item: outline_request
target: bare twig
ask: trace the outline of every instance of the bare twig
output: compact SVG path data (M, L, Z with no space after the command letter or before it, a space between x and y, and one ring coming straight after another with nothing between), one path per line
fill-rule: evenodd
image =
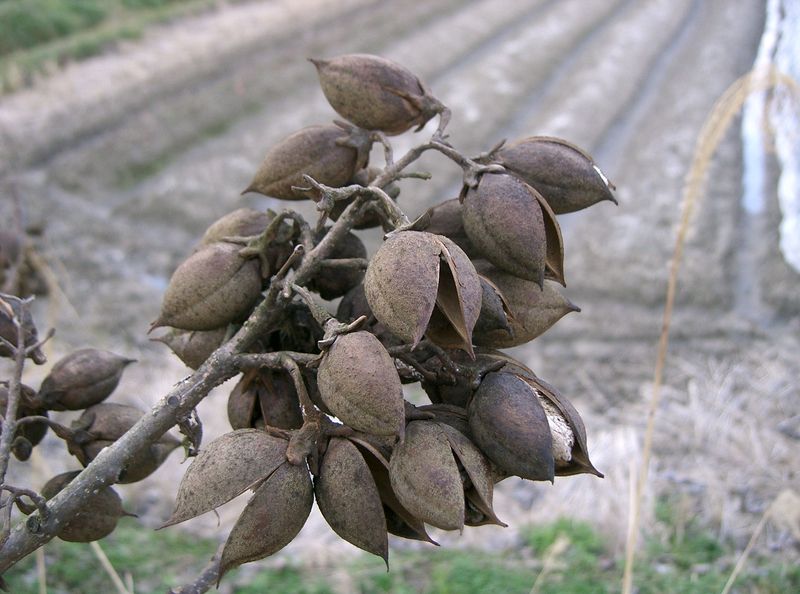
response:
M14 367L11 379L9 382L6 409L3 414L3 430L0 434L0 486L5 486L5 479L10 458L12 445L16 434L16 427L17 415L21 396L22 384L21 380L26 358L25 338L25 329L22 322L28 305L28 300L20 300L20 316L13 312L13 308L9 307L12 311L12 321L17 331L17 347L7 344L6 346L14 356Z
M190 583L180 587L170 589L166 594L202 594L208 591L212 586L218 582L221 557L224 545L221 545L211 560L197 578L197 579Z

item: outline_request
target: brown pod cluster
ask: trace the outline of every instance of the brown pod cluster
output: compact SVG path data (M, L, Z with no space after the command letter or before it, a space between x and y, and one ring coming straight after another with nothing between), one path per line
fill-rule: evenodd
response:
M42 441L49 426L43 422L30 422L17 427L12 445L12 452L19 461L27 461L32 453L32 448ZM20 399L17 411L17 419L33 416L49 416L47 410L40 406L40 402L36 397L36 391L21 383L20 388ZM0 414L5 414L8 402L8 382L0 382ZM0 433L2 433L2 423L0 419Z
M353 224L353 229L359 230L373 228L381 226L382 220L376 211L374 205L365 210L359 215L355 217ZM377 167L369 166L358 171L348 183L348 185L355 184L365 187L369 185L384 171ZM346 208L356 199L354 198L336 201L329 215L331 221L337 221ZM400 193L400 187L394 183L389 183L382 188L393 200L397 200Z
M117 386L126 367L135 360L124 357L108 351L90 348L75 351L59 360L42 383L38 396L49 410L81 410L101 402L107 398Z
M424 215L430 218L424 231L430 233L445 236L461 248L470 259L482 258L481 254L472 243L465 230L462 215L463 207L459 198L452 198L428 209Z
M374 55L348 54L326 60L310 59L317 69L323 92L331 105L340 115L361 128L381 131L391 135L400 134L415 126L419 130L435 115L441 111L442 105L416 76L404 67L392 61Z
M296 390L293 382L286 372L266 369L255 369L246 371L229 396L227 408L228 418L233 429L274 427L287 430L300 428L303 420Z
M104 402L87 408L77 420L72 423L72 435L68 442L68 449L85 467L105 448L121 437L140 420L144 412L134 407L121 404ZM172 451L180 445L180 441L166 433L156 442L146 446L135 454L126 464L119 476L118 483L132 483L144 479L155 471Z
M105 487L100 490L87 496L84 500L82 509L69 519L58 531L56 535L64 541L86 543L102 539L112 533L121 517L131 515L123 510L121 498L112 487ZM60 474L49 480L42 488L41 495L46 499L50 499L63 490L81 471L73 471Z
M250 184L243 193L256 192L264 195L286 200L318 199L318 192L310 188L303 175L308 175L318 182L331 187L344 186L366 163L369 151L369 141L353 135L339 125L331 124L306 127L283 139L268 152Z
M405 231L390 236L373 257L366 272L364 283L366 296L375 317L400 339L415 346L426 333L436 343L448 348L461 348L472 354L472 332L480 311L481 291L480 281L473 265L464 252L448 238L423 232Z
M564 285L563 260L563 244L559 226L551 209L538 192L511 174L483 174L476 188L470 188L464 197L462 215L466 234L479 252L495 266L518 277L533 281L542 286L546 270L553 279Z
M565 140L558 138L542 136L535 136L519 140L498 150L494 159L538 191L546 200L555 214L569 213L586 208L601 201L608 200L617 203L612 191L614 187L605 176L588 153Z
M402 387L391 357L377 338L368 332L361 331L339 336L323 357L318 370L317 380L321 399L334 415L354 429L377 435L402 435L405 422Z
M240 246L224 242L217 242L201 248L186 259L173 273L164 296L160 316L150 327L170 326L185 330L214 330L233 322L240 321L247 316L261 294L261 273L258 260L242 258L239 254Z

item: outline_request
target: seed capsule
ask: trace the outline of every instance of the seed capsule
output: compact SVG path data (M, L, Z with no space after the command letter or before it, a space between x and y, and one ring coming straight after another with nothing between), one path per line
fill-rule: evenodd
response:
M180 265L173 274L165 293L159 318L151 325L151 329L162 326L170 326L185 330L214 330L233 322L240 321L248 315L261 293L261 276L258 259L245 259L239 256L240 247L231 243L218 242L202 248L193 254Z
M268 152L249 186L243 193L256 192L276 198L287 200L318 199L318 192L314 190L305 191L292 188L306 188L310 185L302 176L308 175L318 182L331 187L340 187L347 183L358 170L365 166L368 153L368 146L353 146L347 131L339 126L331 124L306 127L283 139Z
M192 331L172 329L165 335L151 339L165 344L191 369L198 369L222 343L227 333L227 327L222 327L214 330L202 331Z
M342 296L362 281L365 273L363 268L355 268L341 269L327 268L324 266L309 285L310 289L317 292L323 299L331 300ZM367 251L362 241L355 234L347 233L338 243L328 258L330 260L356 258L367 258ZM319 241L324 237L326 230L318 236Z
M81 410L104 401L117 386L125 367L135 361L111 352L97 349L80 349L69 354L58 361L43 381L38 395L50 410Z
M317 378L320 395L326 406L342 421L354 429L378 435L402 435L405 420L405 416L401 383L391 357L377 338L364 330L339 336L323 357L319 367Z
M121 499L114 489L110 487L105 487L95 493L89 494L85 497L82 509L69 519L57 532L57 536L64 541L85 543L99 540L112 533L115 528L120 517L130 515L123 510ZM78 475L80 471L61 473L49 480L41 490L41 495L46 499L51 499L62 490Z
M111 445L139 421L144 413L135 407L121 404L104 402L87 408L79 418L71 424L75 435L68 442L68 449L85 467L106 447ZM139 450L126 464L119 476L118 483L133 483L145 478L154 472L181 442L169 434L164 434L158 441Z
M5 295L0 300L0 336L14 347L18 347L18 330L12 319L16 317L22 326L25 347L33 347L38 341L38 332L29 309L23 307L23 301L15 296ZM26 356L31 359L38 365L45 363L46 358L41 348L37 347ZM14 358L13 352L4 343L0 343L0 357Z
M358 54L347 54L327 60L310 59L317 69L322 89L331 106L343 117L360 127L369 130L379 130L391 135L400 134L415 126L419 129L443 108L441 103L432 96L424 84L412 73L404 67L394 62L374 55Z
M612 192L614 188L587 153L567 141L557 138L541 136L535 136L520 140L503 147L497 153L495 160L540 192L556 215L577 211L604 200L617 202Z
M291 378L284 372L262 369L256 369L246 372L230 394L227 408L229 421L233 429L238 429L268 426L283 429L299 429L303 421L296 390Z
M32 422L18 426L12 444L12 451L18 460L25 461L30 457L32 450L44 437L48 429L48 424L41 422ZM32 416L40 416L49 417L48 412L40 406L41 401L36 396L36 391L22 383L21 387L21 395L17 411L17 419ZM8 400L8 382L0 382L0 414L5 415ZM2 421L0 421L0 433L2 433Z

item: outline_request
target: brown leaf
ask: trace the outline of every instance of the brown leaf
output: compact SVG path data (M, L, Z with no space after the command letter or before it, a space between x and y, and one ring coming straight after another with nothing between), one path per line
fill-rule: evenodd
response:
M284 461L255 491L233 528L226 542L220 563L220 577L229 570L244 563L264 558L275 553L291 542L300 531L308 518L313 502L313 487L306 467L293 465Z
M210 511L224 504L265 479L286 460L285 455L287 442L256 429L240 429L223 435L208 444L192 462L181 481L174 510L170 518L162 527L170 526Z
M388 567L388 538L383 507L377 487L367 464L357 447L347 439L333 438L330 442L321 463L319 473L315 481L315 491L317 502L321 512L331 527L340 537L363 550L383 558Z
M459 471L450 444L438 423L426 421L415 421L407 424L405 441L396 447L390 460L390 473L391 485L399 500L412 514L428 524L447 530L462 530L464 523L464 493Z

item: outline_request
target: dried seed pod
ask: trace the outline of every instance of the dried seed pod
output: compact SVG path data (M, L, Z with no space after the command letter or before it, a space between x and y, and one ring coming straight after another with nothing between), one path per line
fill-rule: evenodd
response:
M248 208L240 208L219 218L207 228L199 244L203 246L222 241L229 237L249 237L258 235L263 232L276 215L273 211L259 211Z
M489 329L484 325L477 324L473 339L476 345L494 348L505 348L522 345L534 339L549 329L564 316L571 312L580 312L579 308L563 296L553 282L545 280L541 288L535 283L507 273L484 262L478 261L475 268L494 284L501 293L505 306L510 310L511 316L507 318L509 329L499 328Z
M363 328L376 336L385 347L396 346L403 344L401 340L392 334L390 330L374 316L367 300L363 284L359 284L348 292L342 299L337 308L336 318L341 321L347 323L352 322L362 316L366 316L367 320Z
M377 338L364 330L339 336L323 357L318 369L317 380L321 398L328 408L343 422L354 429L378 435L402 435L405 417L401 383L391 357Z
M368 441L365 436L358 435L350 438L351 442L357 446L369 468L376 485L381 500L386 521L387 531L391 534L404 538L437 544L427 533L424 522L415 516L402 505L392 487L389 470L389 463L386 458L390 455L391 447L381 448ZM369 438L374 441L374 435ZM387 450L386 454L381 452Z
M536 191L516 177L506 174L483 174L477 187L469 189L464 197L462 215L466 233L479 252L497 267L518 277L534 281L541 286L544 280L546 263L548 259L548 227L553 228L554 219L545 224L545 215L541 205L543 201Z
M554 480L553 444L549 425L544 409L528 384L512 373L497 372L486 375L472 398L468 410L470 429L475 442L486 456L504 472L532 480Z
M325 268L324 263L322 268L309 285L310 289L317 292L323 299L331 300L342 296L356 286L360 284L364 277L364 269L359 268L347 269L337 269ZM367 258L367 251L362 241L355 234L347 233L336 245L327 259L332 260L354 258ZM325 229L318 236L317 241L321 241L329 229Z
M72 423L73 436L68 442L68 449L79 461L85 467L105 448L121 437L140 420L144 412L134 407L116 403L103 402L87 408L77 420ZM164 434L158 441L139 450L125 466L120 474L117 483L133 483L145 478L154 472L181 442L169 434Z
M306 127L283 139L268 152L249 186L243 193L256 192L276 198L287 200L318 199L317 190L303 191L292 188L306 188L310 185L302 176L308 175L318 182L331 187L340 187L347 183L357 171L365 166L368 153L368 145L360 146L353 146L355 139L340 126L331 124Z
M239 256L240 246L222 242L217 242L204 247L193 254L180 265L173 274L165 293L159 318L151 325L151 329L162 326L169 326L186 330L213 330L245 318L261 295L261 276L258 259L245 259Z
M249 489L254 488L286 461L286 450L288 442L256 429L241 429L222 435L204 447L192 462L181 480L174 509L170 517L161 527L173 525L195 517L221 506Z
M90 348L74 351L58 361L43 381L39 393L39 397L48 409L60 411L67 410L81 410L104 401L117 386L126 366L136 361L108 351Z
M459 470L449 441L438 423L426 421L412 421L406 428L406 440L394 449L389 464L389 468L392 487L402 505L416 517L429 524L447 530L461 530L464 525L465 502L463 486Z
M286 372L266 369L254 369L246 372L230 394L228 401L228 418L233 429L239 429L256 427L259 420L265 425L282 429L299 429L303 422L297 394L294 384Z
M99 540L111 534L116 527L119 518L130 514L123 510L121 499L114 489L110 487L105 487L100 490L85 497L82 509L69 519L57 532L57 536L64 541L85 543ZM41 495L46 499L50 499L64 489L81 471L73 471L60 474L50 479L42 488Z
M483 345L478 337L491 333L498 332L513 336L514 332L510 324L513 317L512 309L499 287L490 279L479 273L482 290L482 300L480 314L474 329L473 342L479 345Z
M32 422L18 426L12 444L12 451L18 460L25 461L30 457L32 450L44 437L48 429L48 424L41 422ZM17 414L18 419L31 416L49 416L47 410L37 405L36 391L26 385L20 384L21 391ZM8 382L0 382L0 415L5 415L8 401ZM2 420L0 420L0 433L2 433Z
M24 347L33 347L39 341L38 332L29 309L23 306L23 301L15 296L5 295L0 299L0 336L14 347L18 346L18 330L12 319L16 317L19 321L23 329ZM36 347L26 356L39 365L46 363L46 358L41 348ZM13 352L4 343L0 343L0 357L13 358Z
M191 331L176 329L172 329L162 336L154 338L152 340L164 343L191 369L198 369L215 350L221 346L229 328L225 326L216 329L204 331Z
M388 567L388 536L384 511L378 490L366 461L356 446L346 438L332 438L329 443L320 465L319 474L315 481L315 492L318 505L322 514L330 526L340 537L363 550L383 558Z
M472 331L480 311L481 285L474 267L465 253L446 237L415 231L406 231L390 236L379 249L370 262L364 280L365 293L370 307L378 320L387 326L393 334L415 346L427 330L431 333L430 338L444 346L460 348L472 354Z
M530 373L518 376L532 387L544 409L550 425L554 444L555 472L556 476L565 476L584 473L591 474L603 478L603 474L595 468L589 458L584 424L578 412L564 396L550 384Z
M563 139L541 136L536 136L522 139L503 147L496 153L495 160L540 192L556 214L562 214L577 211L604 200L608 200L617 203L612 191L614 187L586 152Z
M426 122L443 109L442 104L432 96L426 86L412 73L404 67L394 62L374 55L348 54L327 60L309 59L317 68L322 90L332 107L343 117L360 127L369 130L379 130L391 135L400 134L415 126L420 130Z
M462 216L462 204L458 198L453 198L430 208L426 211L426 215L430 217L425 231L433 234L442 235L450 239L460 247L471 259L480 258L481 254L475 247L465 232Z
M234 526L225 544L220 563L220 576L235 567L244 563L264 558L275 553L292 541L302 528L310 513L313 502L313 489L306 465L295 466L285 461L256 487L253 495Z
M467 477L462 477L466 500L481 515L474 515L470 521L472 525L494 524L506 527L507 525L497 518L492 506L494 479L494 470L490 461L466 435L447 423L440 422L439 427L447 438L460 468L464 469Z

